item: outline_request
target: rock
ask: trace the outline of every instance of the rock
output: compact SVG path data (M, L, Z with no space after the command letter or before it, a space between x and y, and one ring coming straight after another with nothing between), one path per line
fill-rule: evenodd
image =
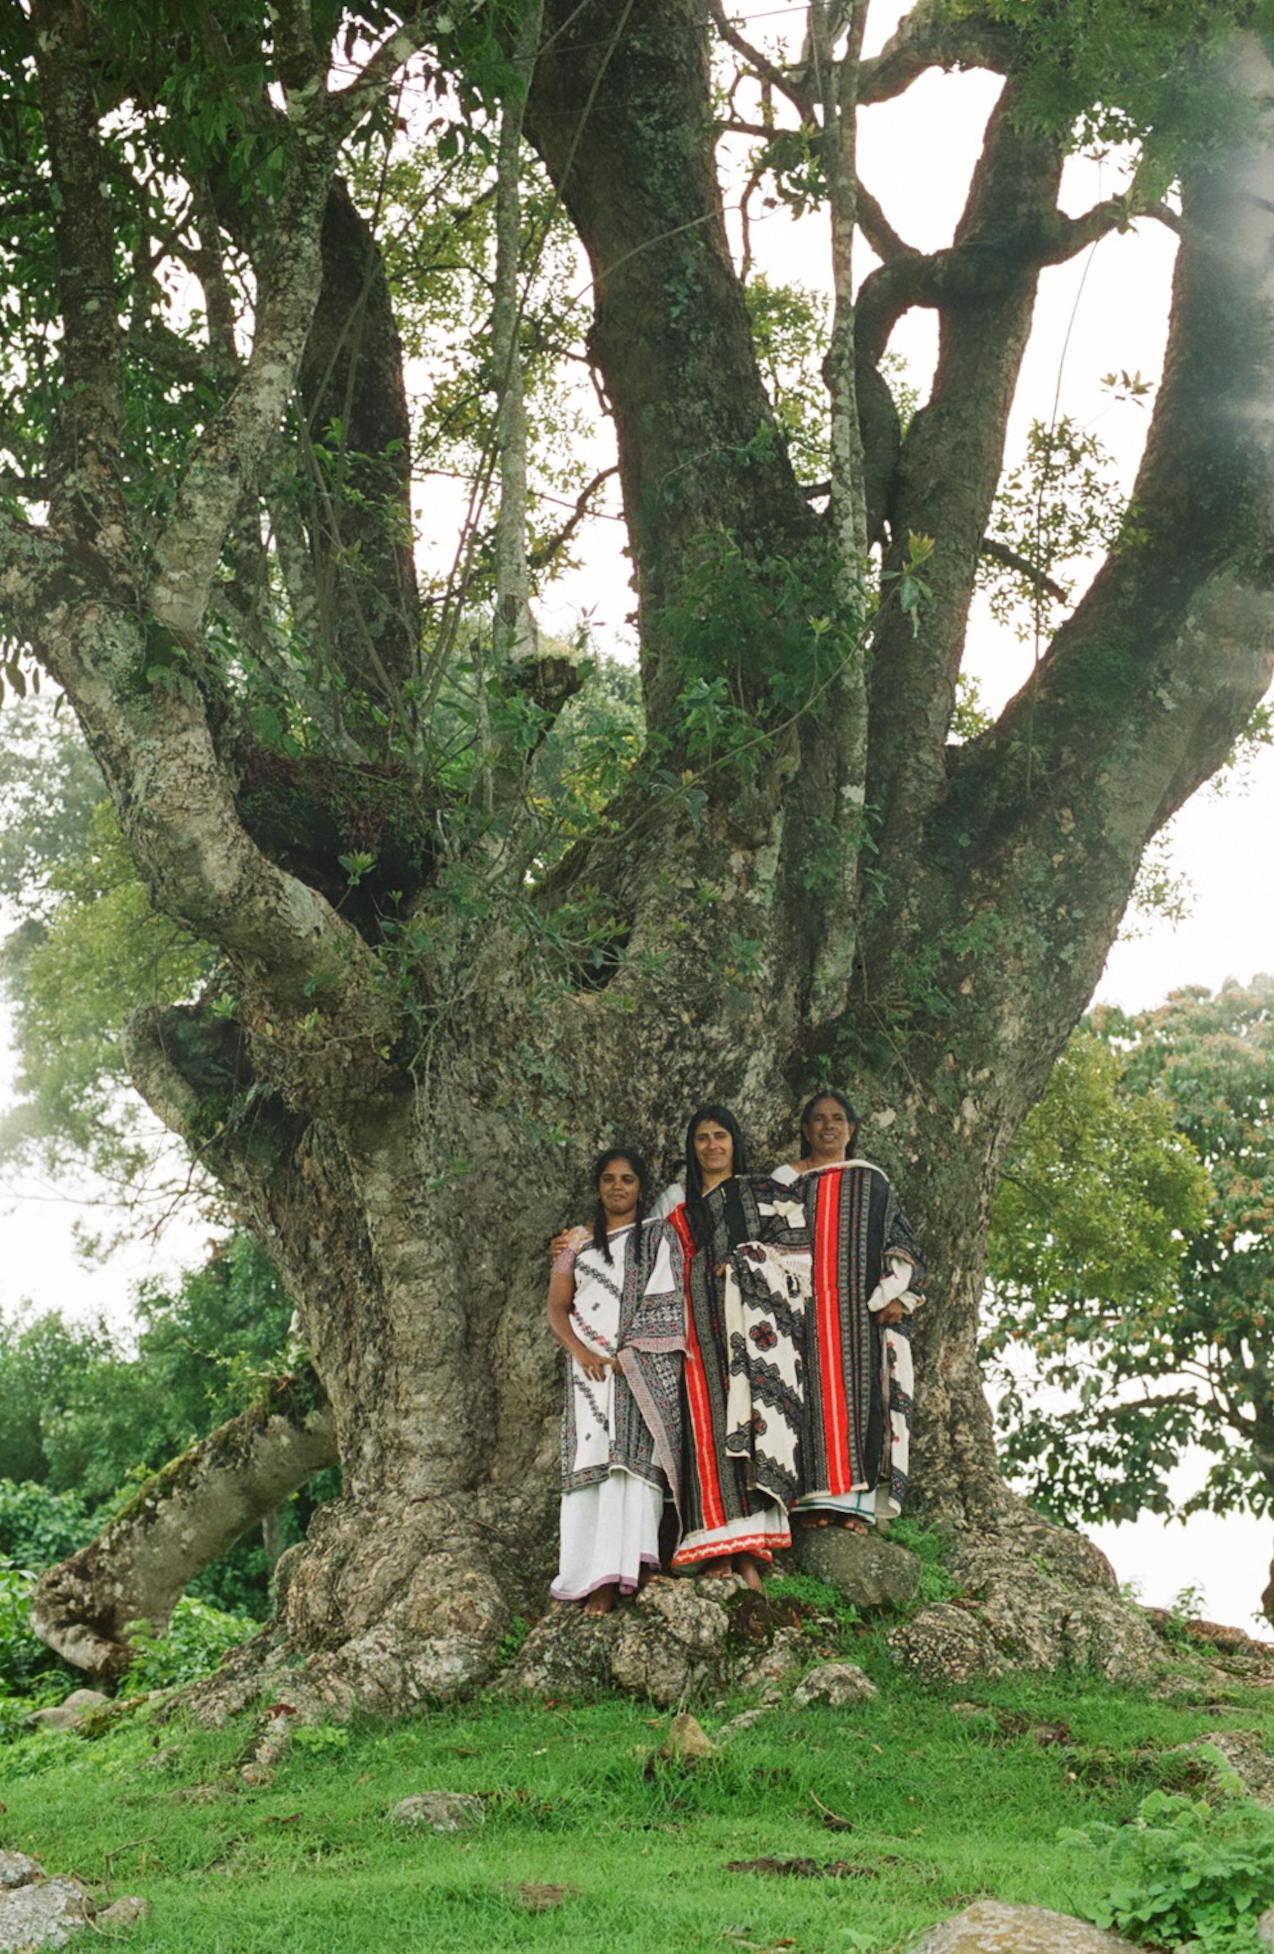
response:
M483 1799L475 1794L432 1792L408 1797L397 1804L389 1813L390 1822L426 1826L438 1832L457 1832L484 1824L486 1814Z
M1270 1907L1260 1916L1256 1924L1256 1936L1258 1941L1263 1948L1274 1950L1274 1907Z
M47 1707L32 1713L27 1721L31 1727L57 1730L75 1729L82 1725L90 1714L106 1706L110 1699L104 1693L87 1688L74 1691L59 1705Z
M1109 1561L1092 1543L1042 1521L1025 1506L1012 1501L996 1526L950 1534L949 1567L972 1611L944 1603L927 1608L886 1638L902 1662L932 1681L959 1681L977 1673L996 1675L1008 1670L1087 1670L1120 1684L1144 1685L1160 1672L1165 1658L1158 1638L1140 1612L1121 1598Z
M772 1697L806 1665L809 1644L799 1628L780 1628L775 1632L771 1647L755 1661L743 1669L736 1678L738 1688L745 1691L756 1691Z
M900 1662L927 1682L963 1681L975 1675L996 1676L1003 1672L995 1639L972 1614L947 1602L923 1610L917 1617L890 1632L886 1640Z
M573 1604L557 1604L531 1629L500 1688L506 1693L532 1692L566 1698L606 1684L610 1679L610 1653L625 1610L616 1609L606 1616L592 1617Z
M813 1703L825 1703L832 1707L840 1707L876 1696L877 1688L859 1667L851 1662L823 1664L811 1670L792 1695L791 1702L793 1708L804 1708Z
M672 1717L668 1740L656 1753L661 1759L692 1766L716 1756L716 1747L708 1738L696 1718L686 1712Z
M861 1536L832 1525L822 1528L797 1527L792 1552L799 1571L829 1584L861 1608L909 1604L919 1592L922 1565L916 1555L871 1533Z
M1011 1905L995 1901L978 1901L957 1915L937 1924L920 1942L914 1944L907 1954L1135 1954L1133 1943L1072 1917L1039 1908Z
M1197 1755L1207 1746L1217 1751L1240 1781L1245 1792L1258 1804L1274 1808L1274 1760L1266 1752L1261 1732L1248 1731L1213 1731L1179 1748ZM1225 1777L1224 1767L1218 1770L1214 1760L1200 1758L1201 1764L1211 1764L1216 1776ZM1232 1784L1228 1787L1222 1784L1220 1789L1238 1789Z
M73 1878L54 1878L25 1884L0 1894L0 1954L33 1954L33 1950L65 1948L73 1934L83 1930L93 1911L86 1889Z
M687 1698L717 1672L724 1660L730 1619L721 1603L700 1592L692 1581L652 1581L621 1618L610 1654L610 1679L620 1688L650 1697L659 1707L668 1707Z
M137 1896L124 1895L97 1913L95 1919L95 1924L99 1929L126 1928L142 1923L150 1917L150 1907L145 1900Z
M11 1890L33 1883L43 1877L43 1869L37 1861L20 1852L12 1851L0 1851L0 1892Z
M739 1579L655 1578L631 1603L594 1618L575 1605L556 1606L531 1630L502 1686L506 1692L531 1691L570 1698L596 1688L616 1688L649 1698L660 1708L674 1708L695 1694L729 1685L735 1665L744 1662L743 1686L774 1691L801 1666L799 1630L779 1625L783 1618L773 1610L751 1611L751 1628L765 1616L765 1630L754 1639L750 1632L742 1655L732 1634L734 1596L742 1594L744 1607L756 1599Z
M1048 1523L1026 1510L1012 1523L986 1533L960 1535L952 1546L951 1565L964 1593L978 1602L982 1623L995 1641L1003 1668L1059 1670L1087 1670L1120 1684L1144 1685L1160 1671L1165 1660L1162 1644L1139 1610L1122 1599L1110 1562L1092 1542Z
M715 1734L714 1742L719 1746L725 1744L740 1732L751 1727L762 1718L770 1713L772 1706L761 1706L742 1713L721 1726Z

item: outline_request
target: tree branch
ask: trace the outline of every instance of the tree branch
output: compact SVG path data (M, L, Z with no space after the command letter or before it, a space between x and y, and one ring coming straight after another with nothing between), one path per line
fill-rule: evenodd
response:
M328 112L332 126L341 139L349 134L369 109L379 100L397 72L437 34L439 14L446 14L452 19L475 11L479 0L418 0L418 5L392 34L386 38L368 59L357 77L344 88L327 96Z
M530 552L528 560L531 569L538 570L547 567L568 543L589 514L592 498L605 482L618 475L617 465L612 464L594 475L577 498L571 515L560 529Z
M154 1634L164 1633L177 1600L198 1573L323 1468L339 1463L334 1417L309 1367L303 1377L278 1379L260 1403L218 1429L144 1483L132 1502L92 1543L41 1576L31 1598L31 1627L40 1640L75 1666L108 1681L121 1676L134 1655L126 1637L132 1624L145 1620Z
M856 187L856 221L867 243L882 263L888 264L900 259L919 257L919 253L905 242L892 227L878 201L865 187L859 177Z
M1019 38L1009 26L970 15L953 19L945 0L921 0L904 18L880 54L862 64L858 99L864 106L889 100L903 93L922 74L932 68L983 68L1007 75L1012 73L1019 57Z
M63 373L51 443L51 470L57 484L50 505L51 523L91 545L105 559L122 554L128 533L127 508L121 491L120 448L122 403L122 371L116 295L111 201L104 192L110 177L99 136L88 12L72 0L34 0L32 11L37 68L44 102L51 166L61 194L52 202L64 344Z
M886 572L904 571L911 534L937 539L925 574L933 597L915 624L895 606L885 608L872 669L872 777L867 798L881 808L881 852L917 848L929 811L946 794L946 748L974 586L1002 467L1005 433L1030 330L1044 241L1053 234L1062 160L1060 146L1019 126L1015 85L1008 84L989 120L986 138L951 249L931 260L902 259L871 275L877 290L927 291L940 313L939 359L929 400L910 423L895 475L890 517L894 540L886 559ZM865 288L859 318L866 316L864 356L876 357L885 323Z
M1027 580L1035 587L1059 602L1067 601L1067 593L1059 584L1026 558L995 538L985 536L980 547L980 554L1001 564Z
M709 0L709 11L720 38L747 63L757 78L785 97L800 114L803 122L812 123L814 119L814 95L747 40L729 20L721 0Z

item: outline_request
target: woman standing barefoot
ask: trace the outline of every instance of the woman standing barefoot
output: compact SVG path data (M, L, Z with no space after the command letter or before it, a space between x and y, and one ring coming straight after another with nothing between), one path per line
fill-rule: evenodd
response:
M633 1593L659 1563L658 1536L665 1492L679 1498L680 1374L685 1342L681 1245L674 1230L664 1220L643 1221L650 1176L640 1152L625 1148L601 1153L592 1172L598 1199L593 1228L574 1230L553 1263L547 1302L549 1329L570 1359L566 1384L559 1572L550 1590L557 1600L582 1600L588 1614L607 1614L619 1596Z
M800 1528L838 1526L859 1534L900 1512L907 1490L910 1415L914 1388L908 1317L917 1305L925 1271L917 1241L883 1171L853 1152L859 1122L852 1104L838 1091L827 1090L810 1099L800 1116L801 1158L776 1170L774 1179L790 1184L806 1208L813 1251L811 1299L806 1314L802 1496L792 1511Z
M706 1105L693 1114L687 1132L685 1202L670 1215L686 1256L687 1333L683 1519L687 1530L673 1558L673 1568L713 1575L739 1574L755 1589L761 1586L760 1567L791 1542L785 1507L796 1486L787 1452L795 1447L799 1423L795 1367L783 1378L783 1350L796 1354L793 1339L772 1322L752 1326L765 1332L764 1366L778 1384L782 1402L767 1405L768 1417L749 1403L746 1421L731 1414L732 1374L749 1366L752 1353L745 1348L735 1363L731 1340L748 1335L734 1320L726 1264L734 1249L758 1236L769 1181L748 1181L742 1135L731 1111L720 1105ZM792 1443L776 1446L780 1433Z

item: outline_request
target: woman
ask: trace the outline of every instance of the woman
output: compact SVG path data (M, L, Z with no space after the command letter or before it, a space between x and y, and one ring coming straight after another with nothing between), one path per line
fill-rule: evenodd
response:
M802 1156L774 1174L803 1199L813 1244L812 1297L805 1324L805 1415L802 1442L802 1494L793 1511L798 1527L838 1526L864 1535L877 1519L896 1516L906 1495L913 1379L908 1317L918 1305L923 1266L917 1241L881 1169L851 1154L859 1120L849 1100L831 1089L811 1097L801 1115Z
M844 1163L857 1127L857 1115L846 1097L833 1089L828 1089L808 1101L800 1117L800 1156L795 1162L785 1163L774 1169L772 1178L781 1184L790 1185L800 1176L828 1165Z
M685 1254L686 1324L683 1514L686 1529L672 1566L715 1576L738 1572L751 1587L761 1588L760 1565L791 1543L785 1508L794 1493L799 1420L799 1342L793 1336L792 1311L760 1295L754 1268L768 1253L754 1245L763 1233L786 1240L787 1205L776 1215L769 1195L773 1184L747 1178L744 1141L733 1114L720 1104L700 1107L687 1125L685 1201L669 1216Z
M599 1154L592 1175L598 1197L592 1229L573 1230L553 1263L547 1302L549 1329L569 1357L563 1430L563 1493L560 1522L560 1566L550 1592L558 1600L582 1600L587 1614L606 1615L620 1596L633 1593L659 1564L658 1536L665 1492L678 1498L680 1465L679 1383L684 1339L681 1247L675 1232L663 1220L642 1221L649 1194L649 1174L643 1157L633 1148L615 1148Z

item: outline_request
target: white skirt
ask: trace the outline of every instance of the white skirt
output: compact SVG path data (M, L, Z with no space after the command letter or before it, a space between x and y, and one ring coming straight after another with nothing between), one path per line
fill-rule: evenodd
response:
M659 1567L659 1530L664 1497L659 1487L615 1469L605 1479L562 1495L560 1521L560 1566L550 1591L554 1600L578 1600L607 1585L616 1584L622 1594L636 1591L643 1566Z

